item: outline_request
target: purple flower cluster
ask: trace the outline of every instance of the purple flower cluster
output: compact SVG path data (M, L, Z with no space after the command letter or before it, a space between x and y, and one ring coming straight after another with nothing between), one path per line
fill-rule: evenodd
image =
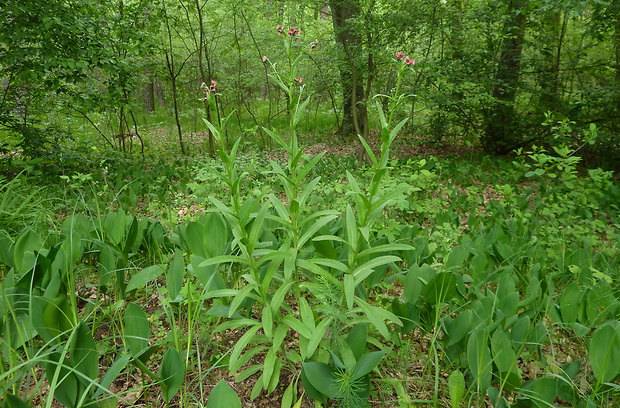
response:
M394 57L394 58L399 61L404 59L402 58L405 58L405 64L413 66L416 62L416 60L405 56L403 52L398 52Z
M203 101L207 102L211 93L216 93L217 91L217 83L215 80L211 80L211 84L209 86L205 83L203 82L200 87L201 87L202 91L205 96Z

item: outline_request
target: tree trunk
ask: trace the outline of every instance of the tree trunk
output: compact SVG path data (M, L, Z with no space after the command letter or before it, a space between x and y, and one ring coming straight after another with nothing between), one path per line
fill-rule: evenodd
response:
M540 107L542 111L561 112L560 81L560 65L562 48L568 20L566 14L562 20L562 14L560 10L551 10L545 15L543 21L543 27L544 32L541 37L542 48L541 52L544 59L542 67L542 73L539 79L541 89L540 102Z
M361 6L358 0L330 0L329 5L331 10L333 26L337 43L341 45L344 55L339 64L341 81L343 104L343 120L338 133L346 137L354 134L358 134L365 137L368 132L368 121L366 103L366 97L363 84L361 64L358 63L355 57L361 55L363 48L361 37L351 25L351 20L357 18L361 15Z
M148 73L149 81L144 84L143 97L143 102L145 111L152 113L155 111L155 84L153 79L151 73Z
M520 120L516 117L515 104L517 95L520 69L520 65L526 28L527 16L526 8L527 0L510 0L508 7L508 17L505 28L506 34L502 45L502 49L495 77L495 86L492 92L495 102L487 116L486 132L482 137L482 143L485 151L493 153L504 154L508 153L518 146L523 137Z

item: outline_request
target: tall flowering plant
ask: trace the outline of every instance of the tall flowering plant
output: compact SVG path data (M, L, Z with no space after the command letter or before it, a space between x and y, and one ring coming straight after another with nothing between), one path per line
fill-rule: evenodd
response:
M397 79L396 84L390 94L378 94L373 97L379 116L381 128L381 153L378 159L364 138L359 138L375 169L385 169L389 159L389 148L408 119L406 118L402 120L397 124L393 126L394 117L398 107L413 95L402 93L402 79L413 70L416 60L405 56L403 52L399 52L394 56L394 60L397 65ZM379 98L385 98L388 102L388 111L386 116L381 103L379 103Z
M295 49L299 47L301 31L291 26L285 33L285 28L281 25L277 25L276 30L277 34L283 36L283 40L288 66L286 70L282 71L277 69L277 64L273 63L268 57L264 56L262 58L263 63L269 63L273 71L269 76L287 96L291 135L296 143L295 130L297 125L309 101L309 97L302 101L302 96L305 85L303 79L299 74L300 61L304 52L300 52L295 56ZM309 47L312 51L318 47L318 39L313 41Z

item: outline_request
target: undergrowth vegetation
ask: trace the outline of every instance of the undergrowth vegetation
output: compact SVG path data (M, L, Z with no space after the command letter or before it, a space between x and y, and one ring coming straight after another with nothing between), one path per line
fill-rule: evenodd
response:
M240 139L225 141L226 118L220 124L206 123L220 147L219 158L170 162L109 156L88 172L61 176L58 200L43 200L31 174L4 181L0 190L0 275L0 393L4 407L112 407L121 405L234 407L253 404L285 407L444 406L543 407L615 407L620 394L620 325L618 321L620 253L620 187L611 173L593 169L579 176L575 151L561 141L551 153L541 148L519 153L513 163L476 155L458 159L390 157L391 147L406 121L395 123L392 116L401 101L397 90L387 98L387 115L377 100L381 129L375 150L362 139L369 165L363 165L352 157L308 156L300 146L295 128L308 101L295 78L293 61L289 77L275 72L274 80L288 96L290 121L285 133L264 129L281 149L278 155L240 154Z

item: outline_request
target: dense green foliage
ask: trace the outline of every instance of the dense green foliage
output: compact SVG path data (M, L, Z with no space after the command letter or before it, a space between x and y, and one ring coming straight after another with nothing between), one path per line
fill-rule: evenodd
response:
M434 140L480 144L489 152L510 153L514 148L546 143L550 133L540 126L549 111L555 120L573 120L577 131L596 122L601 137L581 155L611 168L618 162L618 117L620 110L620 17L618 1L440 1L390 2L359 0L285 2L162 0L147 3L130 0L55 0L47 2L9 1L0 10L0 77L3 83L0 104L0 135L5 161L25 157L45 159L48 166L65 166L72 163L82 144L143 150L142 133L159 127L177 135L177 149L187 153L184 145L189 133L204 132L201 116L220 119L234 111L230 128L263 146L272 144L262 128L286 123L286 95L269 78L270 63L287 66L289 54L280 40L296 28L294 47L304 54L297 73L313 97L299 125L303 134L326 135L340 129L345 137L351 129L367 137L378 121L370 107L373 95L390 93L397 76L390 61L399 50L416 60L416 70L404 80L403 92L410 96L397 115L410 118L407 130ZM218 82L213 106L204 103L200 83ZM216 153L211 136L209 150ZM79 146L69 140L78 136Z

